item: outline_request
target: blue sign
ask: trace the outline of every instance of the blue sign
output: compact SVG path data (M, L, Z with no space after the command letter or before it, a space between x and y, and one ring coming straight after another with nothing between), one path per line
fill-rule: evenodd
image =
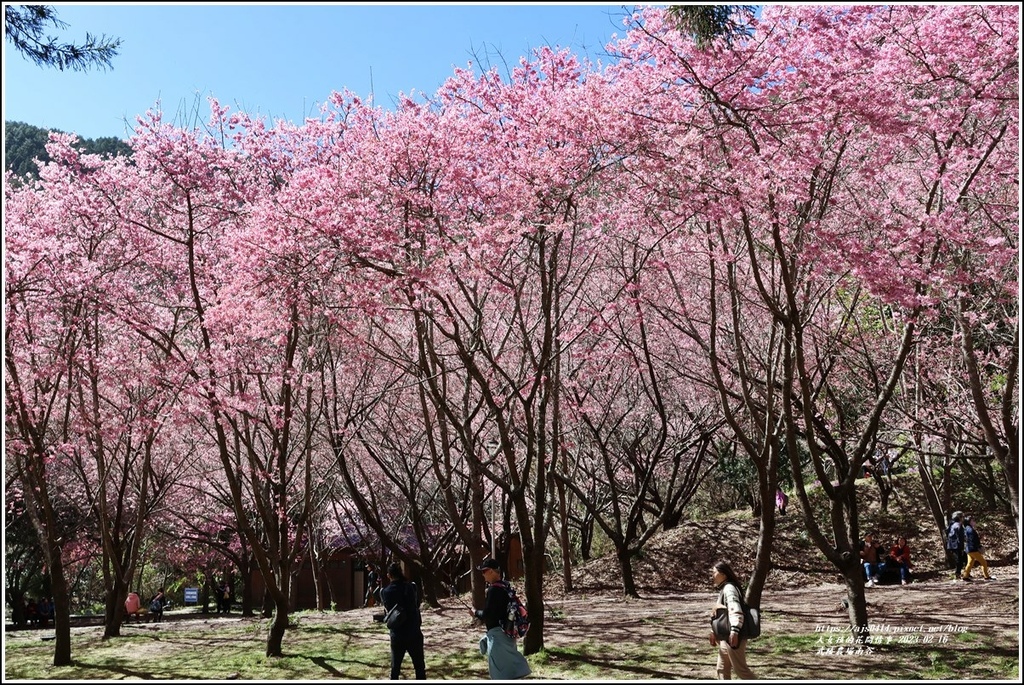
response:
M199 595L199 588L193 587L184 588L184 602L187 604L197 604Z

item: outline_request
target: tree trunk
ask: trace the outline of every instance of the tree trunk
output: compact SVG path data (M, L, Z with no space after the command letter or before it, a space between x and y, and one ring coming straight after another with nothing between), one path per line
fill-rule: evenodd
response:
M289 602L287 596L283 593L277 593L279 596L275 602L274 620L271 622L268 633L265 656L270 657L279 657L283 656L283 651L282 647L284 635L288 626L289 619L288 604Z
M616 557L620 567L622 578L622 584L624 596L639 599L639 595L636 588L634 572L632 566L632 551L627 547L620 544L616 544Z
M555 485L558 496L559 528L559 536L562 560L562 573L563 585L565 592L570 593L574 590L572 571L573 565L572 560L568 514L566 488L560 480L555 479ZM565 459L563 455L563 471Z
M125 602L128 592L128 587L126 583L115 580L114 585L105 592L105 618L103 640L120 636L120 629L124 619L125 607Z
M772 551L776 528L775 507L765 505L762 509L754 565L747 586L745 600L749 606L760 607L762 593L768 575L772 568ZM762 492L762 501L766 502L770 501Z
M60 548L54 543L54 549L49 566L50 584L53 600L55 636L53 666L72 666L72 659L70 629L70 608L68 588L64 572L63 562L60 556Z
M523 654L528 655L537 653L543 648L544 618L543 580L544 576L545 558L542 549L538 551L533 544L524 541L523 547L524 559L524 575L526 604L530 619L531 626L523 641Z
M847 605L853 639L856 644L867 644L869 636L868 629L868 620L865 593L865 582L863 568L858 557L852 557L849 563L842 565L842 570L847 590Z
M243 552L240 556L239 570L242 581L241 610L243 616L250 617L255 615L252 579L253 568L251 562L251 558L243 548Z

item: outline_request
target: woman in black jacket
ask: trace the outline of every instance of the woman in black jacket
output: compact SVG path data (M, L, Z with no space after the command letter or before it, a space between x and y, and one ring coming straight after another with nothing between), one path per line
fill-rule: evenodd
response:
M509 594L503 582L500 566L494 558L488 558L476 569L483 573L484 579L488 585L485 596L485 605L483 609L470 611L475 618L484 622L487 632L481 643L481 651L487 655L490 679L495 680L510 680L522 678L532 673L529 664L517 647L515 640L505 633L501 624L508 611Z
M391 655L391 666L390 679L398 681L405 652L409 653L417 680L426 680L425 665L424 638L421 628L422 621L419 608L420 600L416 585L406 580L399 563L393 563L388 566L387 573L390 582L382 591L382 601L387 612L397 605L405 615L400 626L389 628Z

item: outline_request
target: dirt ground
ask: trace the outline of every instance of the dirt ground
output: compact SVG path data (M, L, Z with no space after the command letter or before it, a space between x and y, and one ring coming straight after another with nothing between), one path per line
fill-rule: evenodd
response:
M1007 564L990 568L997 580L956 583L944 577L901 585L885 585L867 589L868 612L874 635L893 638L892 643L876 647L870 656L822 656L818 650L826 645L811 645L782 654L768 653L757 641L749 645L748 661L755 672L775 680L828 680L905 679L915 663L927 664L926 641L941 649L966 649L949 640L958 633L969 632L1002 647L1003 656L1020 654L1019 566ZM555 649L589 648L587 661L612 673L615 680L714 680L716 653L707 643L709 610L717 594L708 586L698 590L642 592L642 599L625 599L616 590L584 591L569 595L551 590L546 600L544 642L553 662L559 658ZM762 636L820 634L825 641L833 635L848 635L849 617L841 603L846 587L838 582L806 583L792 575L793 587L777 579L762 598ZM460 599L446 599L439 608L423 610L423 626L427 654L449 653L460 645L473 649L483 632ZM126 632L156 630L165 636L152 647L167 649L167 631L194 631L200 624L209 627L221 622L256 622L238 617L175 617L172 611L161 625L143 624L126 628ZM370 618L377 609L365 608L343 613L345 622L365 625L368 630L351 639L378 643L385 652L388 637ZM659 663L637 663L630 646L648 642L676 642L679 649ZM303 612L301 626L338 622L339 614ZM705 569L678 563L674 571L700 581ZM988 673L983 679L1013 678L1013 674ZM487 673L481 659L481 678ZM73 630L101 631L84 627ZM137 643L132 649L147 649ZM254 635L254 644L263 642Z
M757 642L751 643L748 660L754 670L777 680L843 680L899 678L914 672L915 664L927 669L930 657L927 648L972 649L971 645L955 642L957 633L973 633L1006 657L1020 654L1019 569L1012 530L989 530L992 581L954 582L938 542L932 548L918 540L914 582L907 586L885 585L865 589L872 632L881 642L869 655L824 656L819 652L833 636L848 636L849 615L842 603L847 591L838 574L800 538L800 518L792 516L781 522L777 544L779 557L787 561L771 571L761 603L763 636L820 635L823 642L782 653L767 653ZM709 568L716 558L732 559L734 567L748 573L758 524L747 516L726 516L704 524L695 524L657 536L635 565L641 599L625 598L619 585L620 571L609 557L578 566L574 575L575 591L566 594L560 575L550 573L545 591L544 645L548 649L589 647L590 664L606 668L617 680L714 679L716 656L707 641L709 611L717 596L709 581ZM468 616L467 598L452 598L423 613L427 653L451 652L454 644L474 648L482 633L481 626ZM680 649L660 663L638 663L630 653L632 644L675 641ZM373 608L345 611L344 620L369 627L361 639L386 643L386 633L370 628ZM175 620L172 615L159 628L142 625L136 630L169 630L195 628L194 622L244 621L253 619L199 617ZM338 615L305 613L300 624L338 621ZM987 678L1012 678L1012 674L988 673Z
M926 518L915 513L912 496L904 505L898 522L866 507L861 529L875 529L884 545L890 544L897 534L907 534L914 554L914 582L866 588L869 621L877 643L869 655L823 655L834 636L849 636L849 615L842 603L847 593L840 576L806 537L805 524L792 501L789 514L780 518L773 548L774 566L768 577L761 603L763 636L804 636L804 642L784 652L769 652L764 643L752 642L747 660L756 673L778 680L900 679L927 670L936 650L976 650L979 641L956 641L956 635L969 632L991 647L991 653L1020 666L1020 580L1016 532L1011 521L985 520L980 525L993 581L983 580L979 569L973 582L955 582L946 566L941 541ZM612 554L578 565L573 572L574 591L566 593L560 573L549 573L545 589L544 642L552 660L559 659L556 648L587 648L587 661L622 680L714 679L716 652L708 643L709 611L717 596L708 579L711 565L719 558L728 559L744 580L752 568L757 538L757 521L747 513L731 512L710 520L693 522L654 537L633 565L640 599L623 597L619 569ZM467 598L450 598L423 613L427 653L451 653L454 644L473 649L484 631L468 614ZM171 611L160 626L142 624L125 630L192 630L221 621L257 621L238 617L176 616ZM678 643L679 649L659 663L637 663L629 648L639 643ZM371 616L377 609L345 611L342 619L369 628L357 638L386 646L386 632L372 628ZM337 623L339 614L304 612L300 624ZM962 678L1014 679L1015 673L954 673ZM72 630L101 631L98 627L80 627ZM806 640L818 634L820 643Z

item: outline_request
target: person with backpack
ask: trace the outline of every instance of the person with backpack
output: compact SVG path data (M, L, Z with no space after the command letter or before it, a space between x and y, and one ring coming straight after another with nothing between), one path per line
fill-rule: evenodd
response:
M980 536L977 531L973 517L967 517L964 521L965 549L968 559L961 578L965 581L971 581L970 573L976 564L980 565L982 569L983 575L986 580L993 580L989 573L987 560L982 552L982 546L980 540Z
M951 557L955 568L955 581L962 580L962 573L967 559L965 532L962 522L963 513L959 511L955 511L952 516L952 520L947 533L946 549Z
M531 670L526 659L519 651L514 638L509 633L515 634L514 625L510 625L509 608L514 590L508 582L503 581L500 566L495 559L488 557L476 569L481 572L488 585L485 596L485 608L470 611L473 617L484 622L487 629L486 637L480 641L480 650L488 656L489 675L492 680L510 680L522 678L530 674Z
M389 626L391 661L390 680L400 680L401 666L406 652L411 658L416 680L426 680L424 645L419 591L415 584L406 580L401 565L397 563L391 563L386 570L390 583L382 588L381 595L382 602L387 613L396 607L404 616L396 626Z
M159 588L158 592L151 600L149 606L149 612L153 618L151 619L155 622L161 622L164 609L168 601L165 594L164 588Z
M728 614L729 634L717 634L713 629L710 633L710 645L718 647L718 659L716 668L718 679L731 679L733 670L740 679L753 680L757 678L746 663L746 653L747 639L741 635L745 619L743 609L742 588L739 579L726 561L720 560L711 569L711 581L719 592L717 602L710 614L713 621L720 611L724 611Z

